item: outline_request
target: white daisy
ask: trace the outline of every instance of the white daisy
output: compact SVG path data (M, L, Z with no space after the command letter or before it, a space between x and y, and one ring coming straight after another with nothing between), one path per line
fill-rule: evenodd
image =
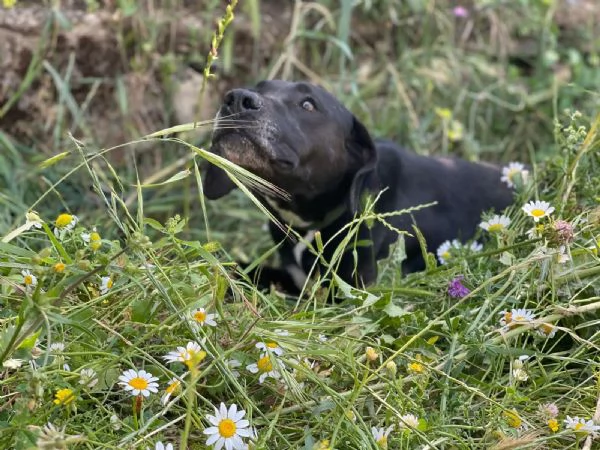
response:
M208 436L206 443L207 446L214 446L214 450L219 450L224 447L228 450L243 450L247 447L242 438L248 437L252 437L252 431L249 427L249 421L242 418L247 413L243 410L237 410L237 404L232 404L228 410L224 403L221 403L219 409L215 408L215 415L206 415L207 419L213 426L207 428L202 432Z
M532 228L527 231L526 234L529 239L535 239L541 237L543 233L544 229L544 225L542 224L537 224Z
M105 276L101 278L100 293L101 295L105 295L113 286L114 282L110 276Z
M419 425L419 421L418 417L413 414L405 414L400 417L400 421L399 425L401 428L410 429L416 429Z
M280 373L273 367L273 363L270 358L268 354L261 356L257 362L247 366L246 369L252 373L260 373L259 379L259 383L263 383L266 378L269 377L276 379L280 378Z
M43 221L36 212L31 211L26 213L26 219L25 228L26 230L30 230L32 228L37 228L41 230Z
M500 313L502 316L500 320L501 325L506 328L510 328L515 326L521 324L531 323L535 318L535 314L531 310L523 309L513 309L510 311L501 311Z
M154 377L151 373L141 370L137 371L132 369L128 369L119 377L120 382L118 384L122 385L125 390L130 392L132 396L144 395L144 397L148 397L151 392L155 394L158 390L158 383L156 383L159 377Z
M557 329L554 325L547 323L543 323L536 328L536 332L541 336L545 338L551 339L552 338L556 335L556 331Z
M380 427L382 428L372 427L371 429L373 437L379 447L383 448L387 448L387 439L390 433L393 429L393 424L387 428Z
M501 215L495 215L487 221L482 221L479 226L483 229L491 233L501 232L505 230L510 225L511 221L507 216Z
M69 214L63 213L65 214L60 214L57 218L55 222L54 234L58 237L62 239L65 233L71 231L77 224L79 220L77 216Z
M24 270L20 273L23 275L23 282L28 289L34 289L37 285L38 281L36 276L32 274L30 270Z
M555 211L555 208L550 205L550 203L543 201L530 201L523 206L522 209L525 213L533 218L535 222L538 222L541 218L549 216L553 212Z
M162 441L158 441L155 445L154 450L172 450L174 449L173 444L169 443L163 444ZM145 448L148 450L150 450L149 446Z
M215 320L216 314L208 314L204 308L199 308L192 312L192 317L194 321L198 324L202 326L206 325L215 327L217 324Z
M185 362L189 361L202 351L201 346L196 342L191 341L187 343L186 347L179 346L175 351L172 351L163 357L168 363L179 362Z
M89 388L93 388L98 382L97 373L92 368L81 369L79 384L86 386Z
M231 359L226 361L226 363L229 368L231 372L231 374L234 378L238 378L240 375L239 371L235 370L239 367L241 367L241 363L239 360L235 359Z
M323 334L319 334L317 337L318 340L322 343L326 342L328 339L328 337L327 336Z
M566 416L568 417L564 420L565 428L573 430L577 432L594 433L600 431L600 426L594 424L593 420L586 420L583 418Z
M276 355L277 356L281 356L284 352L282 348L278 345L278 343L272 341L268 341L266 342L259 342L254 346L257 348L261 350L265 353L271 353Z
M24 362L24 361L25 360L21 359L10 358L10 359L5 360L2 364L3 368L10 369L14 370L20 368Z
M447 240L440 245L437 250L436 253L441 264L446 264L452 257L451 250L460 248L460 242L456 239L451 241Z
M181 382L176 378L172 378L167 387L165 390L165 392L161 398L161 402L164 406L165 405L169 402L171 396L180 389L181 385Z
M515 186L515 177L519 174L523 183L526 183L529 172L522 163L516 162L511 162L506 166L502 168L502 172L501 181L507 184L508 187L511 188Z
M479 252L483 249L483 245L480 243L476 241L473 241L469 246L468 248L473 252Z
M528 323L532 322L535 318L535 314L531 310L523 309L512 309L511 313L512 315L512 323L521 324Z
M101 248L102 244L101 236L97 231L96 227L93 227L91 234L85 232L81 233L81 237L84 242L89 245L92 250L96 251Z

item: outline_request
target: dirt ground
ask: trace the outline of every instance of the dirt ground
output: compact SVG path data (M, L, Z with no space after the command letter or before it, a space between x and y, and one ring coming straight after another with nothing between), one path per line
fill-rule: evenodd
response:
M62 2L60 11L37 5L37 1L20 0L14 9L0 9L0 129L19 142L37 147L50 155L62 141L56 137L68 130L101 147L115 145L149 132L195 119L201 76L185 65L193 61L202 67L215 23L224 9L209 9L210 0L182 2L179 10L141 9L130 15L115 7L115 0L103 0L96 11L87 12L84 0ZM260 37L255 35L251 19L243 8L238 8L234 25L230 31L235 33L230 50L232 64L227 72L217 66L217 81L212 82L202 103L200 119L211 117L222 92L232 86L257 78L283 51L296 3L291 1L262 0ZM600 25L600 3L595 0L563 0L554 18L566 39L575 34L580 23L592 21ZM351 40L360 44L377 46L377 41L389 28L356 23ZM515 39L506 50L518 56L535 54L538 49L526 40Z
M43 151L52 152L51 138L57 124L77 135L78 131L102 146L115 145L176 123L192 121L195 115L202 77L186 65L191 62L202 68L216 20L224 9L205 13L201 2L194 2L194 8L185 5L178 11L140 10L134 15L126 16L110 1L104 1L98 11L86 12L84 2L63 2L60 12L22 0L15 9L0 9L0 129L22 143L39 146ZM281 2L266 2L262 18L264 30L258 40L254 38L250 22L242 10L236 14L234 43L235 65L229 72L243 75L234 76L215 69L219 77L207 89L206 107L201 109L200 119L211 117L220 94L227 86L244 81L256 73L257 55L267 59L286 37L292 10ZM178 105L171 110L169 104Z

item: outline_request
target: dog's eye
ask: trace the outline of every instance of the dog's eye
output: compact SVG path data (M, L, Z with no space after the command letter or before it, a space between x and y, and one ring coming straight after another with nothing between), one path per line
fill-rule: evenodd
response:
M301 106L304 110L311 112L315 110L316 108L315 104L313 100L309 98L302 101Z

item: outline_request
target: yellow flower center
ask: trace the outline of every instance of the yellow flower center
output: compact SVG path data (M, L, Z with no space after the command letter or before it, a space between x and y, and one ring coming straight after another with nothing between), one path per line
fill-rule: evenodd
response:
M184 356L184 362L190 370L199 364L204 360L207 355L206 351L200 351L196 352L195 350L190 350L187 352L187 356Z
M93 251L97 251L102 245L101 239L100 235L96 232L92 232L90 235L90 247Z
M576 431L578 431L582 428L583 428L585 424L584 423L578 422L574 427L573 429Z
M446 251L441 254L441 255L444 260L447 260L451 258L451 255L449 251Z
M65 271L66 266L64 263L60 262L59 262L55 264L53 268L56 273L61 273Z
M559 427L558 423L556 419L551 419L549 420L548 421L548 426L552 432L557 432L559 428Z
M177 380L168 385L169 386L165 389L166 393L171 394L176 391L179 387L181 383Z
M55 397L54 403L58 405L67 405L74 401L75 397L72 390L67 388L66 389L62 389L56 392Z
M376 441L379 446L383 448L387 448L387 437L384 436L382 437Z
M508 324L512 322L512 312L506 312L504 315L504 319L506 324Z
M545 214L545 210L537 208L536 209L532 209L530 213L531 213L532 216L537 217L543 217Z
M218 426L219 432L220 435L225 438L229 438L235 435L237 428L235 422L231 419L227 418L220 421Z
M267 342L266 345L266 347L270 349L274 349L278 348L278 344L274 342Z
M57 228L63 228L69 225L73 220L73 216L69 214L63 213L65 214L60 214L56 220L55 224Z
M423 373L424 371L424 366L421 364L417 362L411 362L410 364L409 362L408 369L411 371L417 373Z
M435 112L438 116L439 117L443 119L450 119L452 116L452 112L450 109L446 108L435 108Z
M518 414L514 411L504 411L504 413L503 414L509 426L510 426L514 428L518 428L522 425L522 420Z
M114 283L112 279L110 278L109 278L106 283L106 287L109 289L112 288Z
M495 223L497 224L493 224L489 225L488 230L490 232L496 232L500 231L504 228L503 224L499 223Z
M326 439L327 440L320 441L318 444L318 449L321 450L330 450L331 448L329 444L330 444L330 441Z
M547 324L542 324L540 327L541 331L546 335L550 335L554 329L555 328L551 325Z
M196 311L194 314L194 319L198 322L203 323L206 319L207 314L203 311Z
M512 168L514 169L509 169L508 173L507 174L507 178L512 181L513 181L513 177L519 173L521 171L517 169Z
M514 317L514 321L522 322L520 321L526 321L526 320L525 316L519 315L518 315Z
M25 275L24 278L24 283L25 285L29 285L33 284L33 279L32 275Z
M375 349L371 347L367 347L365 353L366 357L368 361L372 362L378 359L378 355L379 356Z
M262 372L268 372L272 371L273 367L271 362L269 356L264 356L258 360L257 365L258 369Z
M134 377L136 378L132 378L129 382L129 385L135 389L139 390L143 390L147 388L148 386L148 382L145 378L139 377Z

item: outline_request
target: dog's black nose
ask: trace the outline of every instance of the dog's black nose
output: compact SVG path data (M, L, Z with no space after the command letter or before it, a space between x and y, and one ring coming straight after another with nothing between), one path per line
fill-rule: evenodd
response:
M228 106L233 113L237 113L256 110L260 110L263 105L261 97L255 92L245 89L233 89L226 94L224 98L224 104Z

